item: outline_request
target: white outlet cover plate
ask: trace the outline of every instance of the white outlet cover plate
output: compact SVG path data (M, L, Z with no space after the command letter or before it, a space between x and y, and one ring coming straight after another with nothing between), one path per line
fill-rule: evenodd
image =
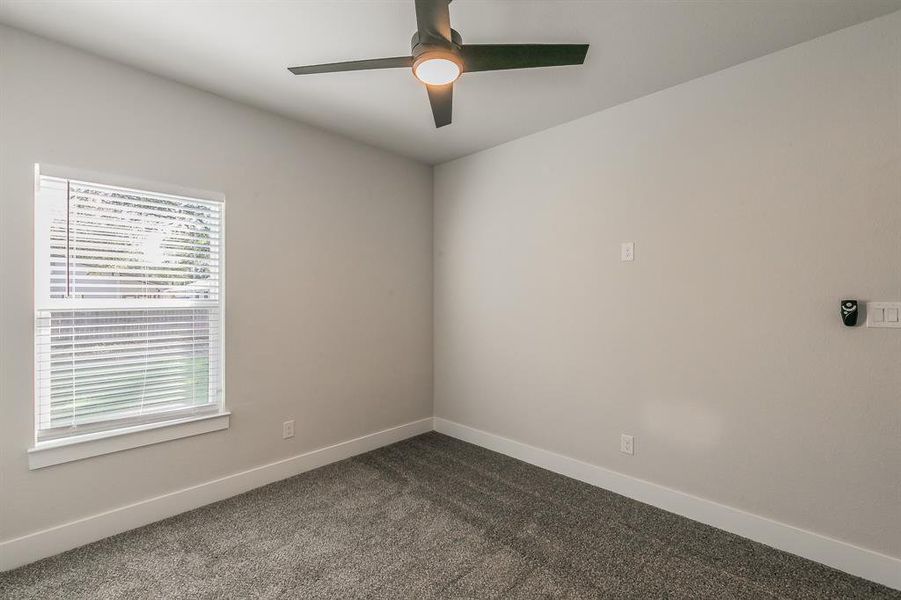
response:
M621 245L621 262L630 262L634 261L634 252L635 242L623 242Z
M634 455L634 438L632 435L622 434L621 437L621 444L620 451L625 454Z
M901 302L866 302L867 320L867 328L894 328L901 329Z

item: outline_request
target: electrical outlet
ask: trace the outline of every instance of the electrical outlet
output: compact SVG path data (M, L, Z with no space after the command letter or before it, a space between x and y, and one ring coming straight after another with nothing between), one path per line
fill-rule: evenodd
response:
M621 245L621 262L630 262L634 261L635 254L634 253L635 247L634 249L635 243L633 242L623 242Z
M621 439L620 452L626 454L630 455L634 455L634 438L632 435L622 434Z
M291 420L283 422L283 439L288 439L294 437L294 424L295 424L294 420Z

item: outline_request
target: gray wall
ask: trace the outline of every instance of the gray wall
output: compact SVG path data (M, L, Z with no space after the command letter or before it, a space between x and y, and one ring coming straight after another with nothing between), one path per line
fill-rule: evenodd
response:
M843 328L837 312L840 298L901 301L901 13L896 13L438 167L435 176L435 386L436 415L897 557L901 554L901 331ZM617 452L622 432L637 435L634 458ZM620 242L636 241L636 263L619 262Z
M0 364L0 541L431 415L432 169L375 149L0 26ZM25 455L33 436L33 278L32 273L33 163L43 162L222 192L227 196L227 406L234 413L228 430L29 472ZM296 419L296 438L281 440L281 421Z

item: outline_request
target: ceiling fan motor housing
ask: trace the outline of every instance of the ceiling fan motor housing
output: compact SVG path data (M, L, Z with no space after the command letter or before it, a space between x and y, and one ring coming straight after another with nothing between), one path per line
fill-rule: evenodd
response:
M462 45L462 36L455 30L451 28L451 42L439 37L421 38L419 31L413 33L411 40L411 54L415 59L425 52L442 51L454 53L458 53Z

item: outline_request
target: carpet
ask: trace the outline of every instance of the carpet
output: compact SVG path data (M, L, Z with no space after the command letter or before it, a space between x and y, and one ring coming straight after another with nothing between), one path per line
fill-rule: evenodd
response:
M307 473L1 574L0 598L20 600L194 599L285 598L312 599L408 598L413 599L738 599L901 599L898 592L504 456L433 432Z

